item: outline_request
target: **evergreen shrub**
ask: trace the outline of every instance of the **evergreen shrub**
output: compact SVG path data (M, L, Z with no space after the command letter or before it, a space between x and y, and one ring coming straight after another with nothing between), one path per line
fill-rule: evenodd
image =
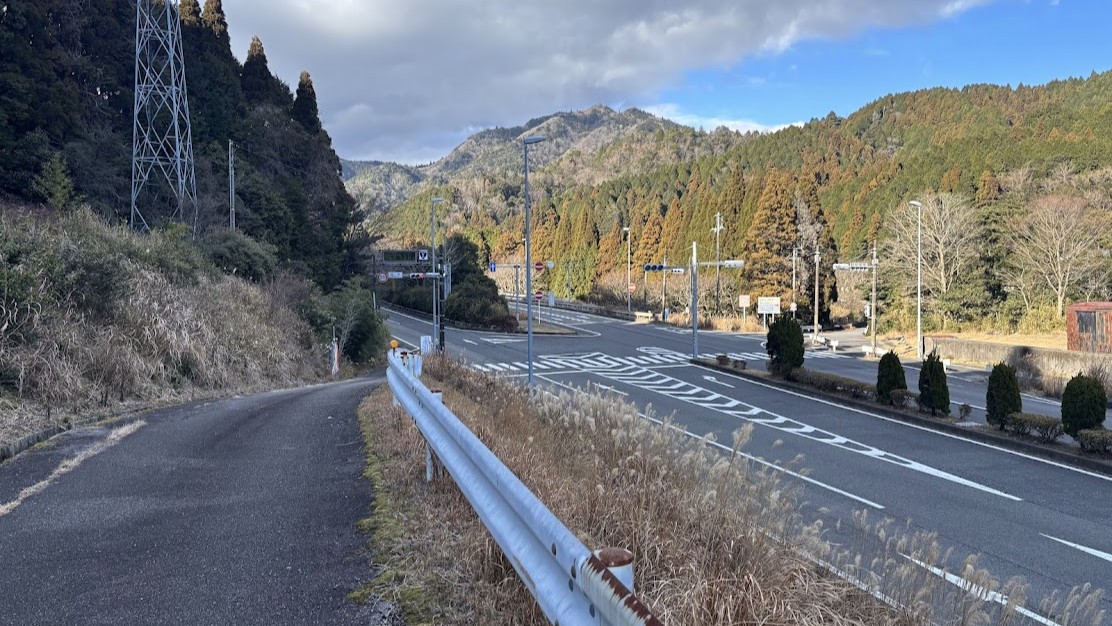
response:
M936 351L932 351L927 357L923 364L919 379L919 399L920 407L925 410L930 410L932 416L940 413L944 415L950 415L950 402L947 379L943 364Z
M1022 412L1022 402L1015 368L1009 366L1002 362L994 366L989 377L986 398L987 420L989 424L996 425L1001 430L1005 430L1010 415Z
M1096 428L1103 425L1107 403L1107 395L1102 385L1097 379L1079 373L1068 382L1062 397L1062 420L1065 432L1072 437L1076 437L1079 431Z
M881 357L878 369L878 374L876 386L876 397L878 402L884 404L892 404L892 392L896 390L907 390L905 373L899 358L894 352L888 352Z
M794 369L802 367L804 360L803 333L800 325L794 320L786 316L781 316L770 325L767 335L766 348L770 358L769 371L774 374L785 376Z

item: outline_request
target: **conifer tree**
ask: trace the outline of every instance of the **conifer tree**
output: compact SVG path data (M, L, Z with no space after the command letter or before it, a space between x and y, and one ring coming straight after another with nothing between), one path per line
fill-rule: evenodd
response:
M230 41L226 17L223 10L221 0L206 0L201 16L201 20L203 24L213 35L226 44Z
M316 133L321 130L316 95L310 75L307 71L301 71L299 82L291 114L292 118L312 133Z
M753 224L743 243L745 266L745 275L752 293L759 296L781 296L790 289L790 251L796 237L795 214L792 203L791 175L773 170L766 176Z
M635 252L634 264L640 267L649 263L656 263L660 262L659 253L663 223L659 213L654 213L649 219L644 228Z
M283 101L288 95L288 90L270 72L266 55L262 42L258 37L254 36L249 46L247 57L243 65L241 76L242 89L247 100L251 105L264 104L284 105Z
M198 0L181 0L178 6L180 23L184 26L198 26L202 23L201 14L201 7Z

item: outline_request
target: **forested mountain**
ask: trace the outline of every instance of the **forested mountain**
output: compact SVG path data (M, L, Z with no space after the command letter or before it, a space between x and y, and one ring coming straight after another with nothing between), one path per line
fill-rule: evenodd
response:
M593 184L622 175L648 171L668 163L722 153L728 147L740 142L744 136L724 129L712 134L700 132L634 108L618 112L601 104L581 111L562 112L530 120L522 126L484 130L470 137L445 157L428 165L410 166L393 163L344 161L348 188L363 207L372 213L395 207L423 189L439 185L451 185L470 189L476 197L512 178L521 168L520 137L543 134L547 140L531 148L531 165L546 167L561 180L583 184ZM504 193L505 188L490 193Z
M340 163L318 118L316 97L309 73L302 73L295 93L270 72L262 43L255 38L242 65L233 54L221 0L180 0L180 15L197 183L200 239L230 257L256 254L271 255L280 263L307 273L328 289L355 270L355 243L349 236L358 219L355 204L342 184ZM112 221L125 221L129 218L136 8L134 1L98 0L76 3L53 0L31 0L6 4L0 12L0 200L51 204L63 210L84 203ZM237 226L248 238L222 230L228 219L228 141L235 143Z
M889 322L906 321L914 276L915 247L902 228L917 216L907 203L919 197L924 205L924 285L929 325L994 324L1001 328L1060 323L1062 306L1070 301L1112 297L1111 238L1106 220L1112 212L1112 71L1035 87L975 85L960 89L935 89L885 96L843 119L833 114L771 134L742 136L722 130L710 134L668 127L645 134L651 141L600 143L585 151L562 151L559 143L535 145L538 162L531 162L533 256L557 263L540 280L562 294L624 300L626 249L623 228L630 229L633 264L688 261L695 240L706 257L715 253L715 214L722 215L721 257L746 259L745 271L722 273L731 294L791 296L793 249L797 258L795 298L803 312L813 308L813 254L820 253L820 306L825 317L836 290L829 262L863 259L875 242L880 249L883 298ZM426 242L431 196L449 198L436 209L447 236L453 229L467 232L488 258L501 262L522 258L523 209L520 138L544 128L532 123L521 128L480 134L474 145L489 145L496 136L504 146L499 168L431 184L372 224L399 244ZM1039 222L1052 205L1062 217L1053 226L1075 230L1049 234ZM637 275L638 294L649 297L646 282L660 279ZM1053 247L1055 238L1085 245L1069 250ZM708 147L690 156L690 146Z

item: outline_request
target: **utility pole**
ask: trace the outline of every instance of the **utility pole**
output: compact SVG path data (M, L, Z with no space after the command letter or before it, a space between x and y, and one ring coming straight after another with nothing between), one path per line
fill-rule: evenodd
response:
M437 265L436 246L436 207L445 200L440 197L435 197L431 199L430 214L430 256L433 274L438 271ZM432 338L435 343L440 335L438 331L440 321L438 315L438 307L440 298L439 289L439 279L434 277L432 285ZM443 346L440 344L437 351L442 350Z
M234 167L235 161L234 142L231 140L228 141L229 185L229 224L230 230L236 230L235 211L235 171Z
M692 332L692 358L699 358L698 337L698 267L697 242L693 241L692 246L691 273L692 294L691 299Z
M796 290L797 280L796 265L798 248L793 246L792 253L792 297L791 302L793 305L796 301ZM793 320L795 317L795 311L793 308Z
M622 228L626 235L627 243L627 305L627 313L631 312L631 302L632 290L629 288L631 283L631 231L629 226Z
M717 315L720 311L720 265L717 265L721 262L720 255L720 234L724 227L721 221L721 212L716 212L716 225L711 231L715 233L716 251L716 290L715 311Z
M815 292L814 315L814 331L812 344L817 343L819 332L819 286L820 252L816 241L814 260L815 264Z
M878 313L877 308L877 281L878 263L876 242L874 240L872 254L872 292L870 312L872 353L875 357L876 353L877 317Z
M669 271L667 268L667 255L665 254L663 258L664 269L662 272L662 294L661 298L662 314L662 321L667 321L666 287L666 278Z
M513 266L514 272L514 299L516 305L519 299L519 275L521 267L518 263Z

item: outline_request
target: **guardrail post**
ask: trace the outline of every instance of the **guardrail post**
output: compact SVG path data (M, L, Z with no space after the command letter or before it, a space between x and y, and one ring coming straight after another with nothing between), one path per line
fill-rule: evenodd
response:
M609 547L594 551L594 554L603 564L630 592L634 592L634 576L633 555L631 551L621 548Z
M443 466L433 453L430 445L426 440L425 444L426 452L426 482L431 483L433 479L443 474ZM429 389L437 402L443 403L442 391L437 389Z

